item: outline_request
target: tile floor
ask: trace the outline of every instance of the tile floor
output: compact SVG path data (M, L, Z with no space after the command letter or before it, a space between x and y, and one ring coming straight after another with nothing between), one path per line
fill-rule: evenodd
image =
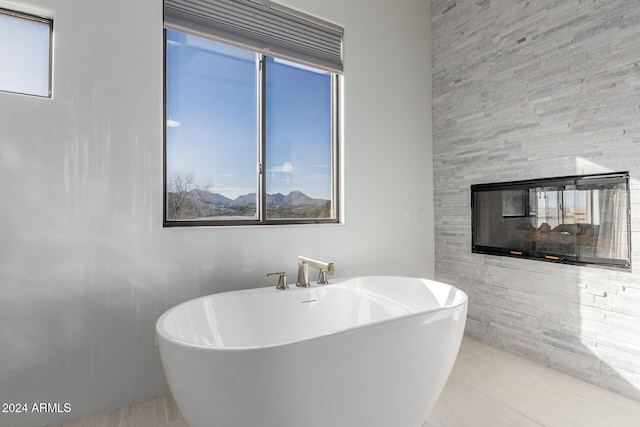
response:
M640 427L640 403L623 397L488 345L471 337L465 336L453 371L438 402L423 427L505 427L509 426L582 427ZM154 399L60 424L54 427L187 427L170 397Z
M640 427L640 403L491 346L466 335L451 375L440 398L423 427L485 427L519 426L572 427Z

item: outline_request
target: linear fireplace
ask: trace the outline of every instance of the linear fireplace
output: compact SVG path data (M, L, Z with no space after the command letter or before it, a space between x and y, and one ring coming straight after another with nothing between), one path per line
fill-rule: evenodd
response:
M607 174L575 176L475 185L471 185L472 227L472 252L517 257L564 263L631 269L629 172Z

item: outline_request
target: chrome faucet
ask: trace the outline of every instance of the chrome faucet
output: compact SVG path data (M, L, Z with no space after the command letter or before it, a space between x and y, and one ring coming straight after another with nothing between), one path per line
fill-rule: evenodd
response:
M335 267L333 263L317 259L315 259L303 256L299 256L298 263L298 276L296 286L303 287L309 287L308 270L309 266L319 270L319 274L317 282L319 284L328 284L327 272L335 272Z

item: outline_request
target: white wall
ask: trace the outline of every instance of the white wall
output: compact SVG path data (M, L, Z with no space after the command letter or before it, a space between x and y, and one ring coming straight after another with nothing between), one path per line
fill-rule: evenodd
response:
M264 274L284 269L294 279L298 253L334 261L340 276L380 273L433 277L433 242L430 23L428 0L386 1L292 0L288 5L345 26L344 121L345 225L162 229L162 1L0 0L0 6L41 10L54 17L55 45L53 100L0 93L0 182L2 186L0 217L0 402L71 403L71 414L0 414L0 425L24 426L43 425L116 407L167 393L154 340L154 322L165 309L187 299L220 291L270 285ZM410 222L402 222L401 207L410 207Z

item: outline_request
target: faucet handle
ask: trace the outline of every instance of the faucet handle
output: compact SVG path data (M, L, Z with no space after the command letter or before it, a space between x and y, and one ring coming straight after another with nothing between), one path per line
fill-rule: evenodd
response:
M276 272L272 273L268 273L267 276L268 277L278 276L278 282L276 286L276 289L283 290L285 290L289 288L286 282L286 273L284 272Z
M317 282L319 284L327 284L329 283L327 277L327 271L324 269L320 269L319 272L319 274Z

